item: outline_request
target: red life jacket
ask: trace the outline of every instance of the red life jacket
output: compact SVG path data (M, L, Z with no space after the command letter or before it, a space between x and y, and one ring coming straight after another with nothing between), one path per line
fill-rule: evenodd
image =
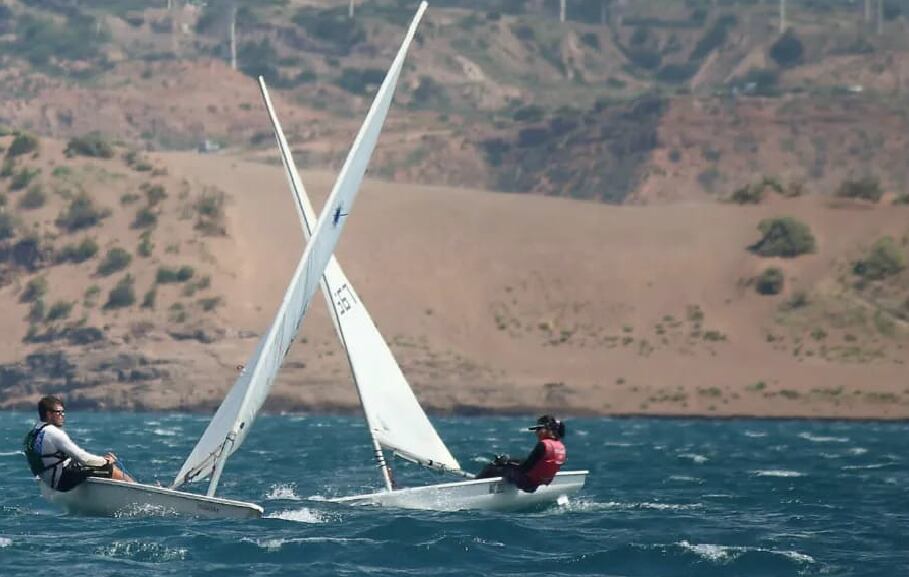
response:
M566 450L564 445L560 440L552 439L544 439L541 441L544 445L545 449L544 457L540 459L526 475L527 479L535 485L549 485L554 477L566 460Z

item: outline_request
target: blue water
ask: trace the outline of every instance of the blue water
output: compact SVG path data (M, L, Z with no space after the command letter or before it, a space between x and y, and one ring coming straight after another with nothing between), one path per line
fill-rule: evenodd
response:
M260 502L267 517L249 522L173 518L87 518L64 515L42 500L17 449L33 415L0 412L0 575L142 576L199 575L607 575L668 576L909 575L909 464L905 450L909 423L571 419L568 424L569 468L589 468L592 474L582 495L566 507L522 514L479 512L443 513L340 506L318 501L319 497L353 494L379 487L363 424L357 417L311 415L261 416L244 446L228 463L219 492L223 496ZM68 412L67 429L75 441L98 454L113 448L140 480L169 482L207 423L204 416L176 414L105 414ZM455 417L434 419L464 468L475 471L494 453L522 454L532 447L532 435L521 429L532 419L512 417ZM395 471L400 484L439 482L447 479L400 462Z

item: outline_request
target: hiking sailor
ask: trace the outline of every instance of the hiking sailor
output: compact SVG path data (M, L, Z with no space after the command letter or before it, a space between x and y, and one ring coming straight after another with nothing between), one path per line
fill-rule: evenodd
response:
M62 401L55 396L45 396L38 402L38 411L40 420L25 437L23 449L33 474L40 477L45 484L58 491L65 492L72 489L84 481L89 476L110 478L130 482L136 481L115 464L117 460L113 452L101 457L87 452L74 443L63 430L65 413Z
M565 433L565 424L550 415L542 415L534 426L527 428L536 432L538 442L527 458L522 461L511 460L506 456L498 456L477 475L477 479L501 476L506 481L526 492L533 493L541 485L549 485L566 460L566 450L561 440Z

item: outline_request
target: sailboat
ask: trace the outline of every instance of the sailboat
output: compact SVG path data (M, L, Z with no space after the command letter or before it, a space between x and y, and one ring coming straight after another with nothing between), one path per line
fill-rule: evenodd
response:
M275 317L268 330L259 341L253 354L180 470L171 486L167 488L91 477L68 493L57 492L41 483L42 493L46 498L74 513L98 515L175 513L203 517L257 518L264 510L257 504L220 498L215 495L227 459L241 446L266 398L284 359L296 336L347 220L390 106L407 51L427 5L423 1L362 125L326 204L314 228ZM206 495L179 491L183 485L211 477Z
M387 344L372 320L365 306L333 255L321 279L322 291L340 341L346 353L365 418L376 464L384 484L384 491L329 500L336 503L369 504L405 508L439 510L476 509L512 510L564 501L583 487L588 471L559 472L549 486L540 486L535 493L524 493L500 478L478 479L463 471L430 422ZM282 161L304 234L310 237L315 214L293 161L291 152L269 96L264 79L259 77L260 90L274 130ZM390 466L385 457L385 449L403 459L437 471L469 479L456 482L401 489L394 487Z

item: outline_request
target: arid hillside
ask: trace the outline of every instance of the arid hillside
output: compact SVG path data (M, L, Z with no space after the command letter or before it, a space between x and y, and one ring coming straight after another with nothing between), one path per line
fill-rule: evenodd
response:
M427 408L446 411L534 410L543 407L579 413L736 414L904 418L909 412L905 364L909 357L909 271L893 269L880 278L859 274L856 263L872 261L874 243L887 236L903 264L909 249L909 207L810 196L791 198L770 192L761 205L743 206L711 203L637 207L369 181L366 185L337 254ZM65 157L60 143L42 141L38 152L16 157L16 167L44 166L32 185L48 191L42 208L25 209L21 202L28 190L7 191L7 208L19 220L7 241L5 286L0 291L3 315L2 407L30 405L42 393L55 390L82 407L201 408L216 405L272 316L304 243L281 168L233 156L173 153L142 156L150 170L138 173L118 149L112 158ZM356 396L323 303L314 305L269 402L273 408L355 408ZM750 249L763 237L757 226L763 219L790 215L811 229L815 252L792 258L763 258ZM64 227L76 191L84 189L105 218L74 233ZM59 260L84 238L94 238L100 249L81 263ZM776 294L760 294L757 280L768 267L777 267L785 279ZM331 185L330 173L307 173L303 177L318 205ZM15 247L30 235L38 237L40 260L18 262ZM133 257L115 273L98 272L117 246ZM112 300L111 289L131 277L135 302ZM65 315L50 318L57 302L70 303ZM39 296L28 292L40 277L47 280ZM153 224L139 218L147 208L157 216ZM139 253L144 234L152 246Z

